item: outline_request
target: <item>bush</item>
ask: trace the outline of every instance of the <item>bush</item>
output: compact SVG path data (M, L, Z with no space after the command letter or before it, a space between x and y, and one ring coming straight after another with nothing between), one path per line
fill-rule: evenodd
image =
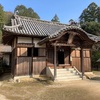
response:
M92 67L96 67L97 63L96 62L100 57L100 51L92 51Z

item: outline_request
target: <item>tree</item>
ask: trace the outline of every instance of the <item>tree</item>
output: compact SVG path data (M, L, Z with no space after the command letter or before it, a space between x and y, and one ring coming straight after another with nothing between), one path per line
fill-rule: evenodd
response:
M79 18L81 23L94 21L95 22L99 21L98 20L98 19L97 15L98 17L98 12L99 10L97 5L93 2L94 3L92 3L85 9L83 11Z
M11 21L12 16L13 18L13 13L11 12L7 12L7 10L4 14L4 16L5 24L10 25Z
M100 57L100 51L92 51L92 66L95 67L96 67L96 62Z
M16 6L16 7L14 11L14 13L16 13L21 16L25 16L35 18L40 19L39 15L35 12L34 11L32 8L27 8L23 5L20 5Z
M55 15L51 21L54 22L60 22L58 17L55 13Z
M100 33L100 23L99 23L92 21L90 22L86 22L82 24L81 23L81 28L85 30L87 32L94 35L98 35L99 37Z
M100 35L100 7L96 6L98 5L96 4L94 2L92 3L85 9L83 11L79 18L81 26L84 30L91 34L98 35Z
M99 23L100 21L100 7L98 7L97 10L97 17Z
M0 3L0 29L3 27L4 23L4 12L3 7Z

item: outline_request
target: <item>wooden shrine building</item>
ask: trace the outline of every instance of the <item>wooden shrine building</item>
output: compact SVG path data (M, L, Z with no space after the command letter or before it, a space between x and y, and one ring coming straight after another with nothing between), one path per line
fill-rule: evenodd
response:
M45 21L40 20L22 16L14 15L14 17L11 21L12 26L4 26L3 31L3 43L6 44L11 45L12 49L12 73L13 77L18 76L28 76L41 75L45 75L48 73L46 69L48 67L54 69L54 80L56 77L58 67L59 68L69 68L75 66L78 71L83 73L87 71L87 72L91 71L91 48L94 43L98 40L96 36L93 36L85 31L79 27L74 25L69 25L58 23L53 22Z

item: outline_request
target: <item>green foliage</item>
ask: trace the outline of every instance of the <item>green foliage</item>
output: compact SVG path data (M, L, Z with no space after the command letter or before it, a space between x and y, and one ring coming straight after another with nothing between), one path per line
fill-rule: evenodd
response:
M100 57L100 51L92 51L92 66L95 67L96 67L96 62Z
M98 35L99 37L100 33L100 23L99 23L92 21L90 22L86 22L82 24L81 25L82 29L83 29L87 32L94 35Z
M5 24L10 25L11 21L12 16L13 18L13 13L11 12L5 12L4 15Z
M83 11L80 17L79 18L81 23L94 21L95 22L99 21L98 20L98 16L97 18L98 14L98 11L100 11L96 9L98 9L98 7L94 2L92 3L85 9Z
M0 3L0 30L1 30L4 24L4 12L3 7Z
M0 29L0 44L2 41L2 31Z
M55 13L55 15L51 21L54 22L60 22L58 17Z
M98 35L99 37L100 33L100 7L98 7L98 5L93 2L94 3L92 3L85 9L83 11L80 17L79 16L81 26L82 28L83 29L89 33L94 35ZM92 66L95 67L96 67L96 62L100 57L100 44L95 44L92 49L93 50L92 53Z
M34 11L32 8L27 8L23 5L20 5L16 6L16 7L14 11L16 13L21 16L25 16L35 18L40 19L39 15L35 12Z
M92 3L85 9L83 11L79 18L81 27L86 31L91 34L98 35L99 37L100 33L100 7L98 7L98 5L93 2L94 3Z

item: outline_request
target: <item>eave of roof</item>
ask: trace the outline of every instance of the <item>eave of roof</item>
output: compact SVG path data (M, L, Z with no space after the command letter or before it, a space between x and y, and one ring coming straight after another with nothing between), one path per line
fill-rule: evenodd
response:
M78 30L84 33L85 33L86 37L87 38L93 42L98 42L96 41L95 40L95 39L96 37L97 39L97 35L94 39L92 36L91 34L91 38L89 36L90 34L86 32L82 29L80 27L74 26L67 26L61 29L61 30L54 33L43 39L38 42L39 45L40 43L40 45L47 41L49 41L49 40L58 36L64 31L70 31L71 29L76 30Z
M96 42L100 41L100 38L96 37L98 36L92 35L86 32L82 29L80 27L73 25L75 26L71 25L72 26L65 24L57 23L53 22L40 20L32 18L26 17L16 15L14 16L15 18L11 20L12 22L12 26L4 26L3 31L5 31L11 33L15 35L19 35L32 36L47 37L45 38L39 42L40 44L40 42L43 43L44 41L48 41L49 39L57 37L61 32L61 31L68 30L66 31L73 29L78 30L82 32L87 35L90 40L91 38L91 40Z

